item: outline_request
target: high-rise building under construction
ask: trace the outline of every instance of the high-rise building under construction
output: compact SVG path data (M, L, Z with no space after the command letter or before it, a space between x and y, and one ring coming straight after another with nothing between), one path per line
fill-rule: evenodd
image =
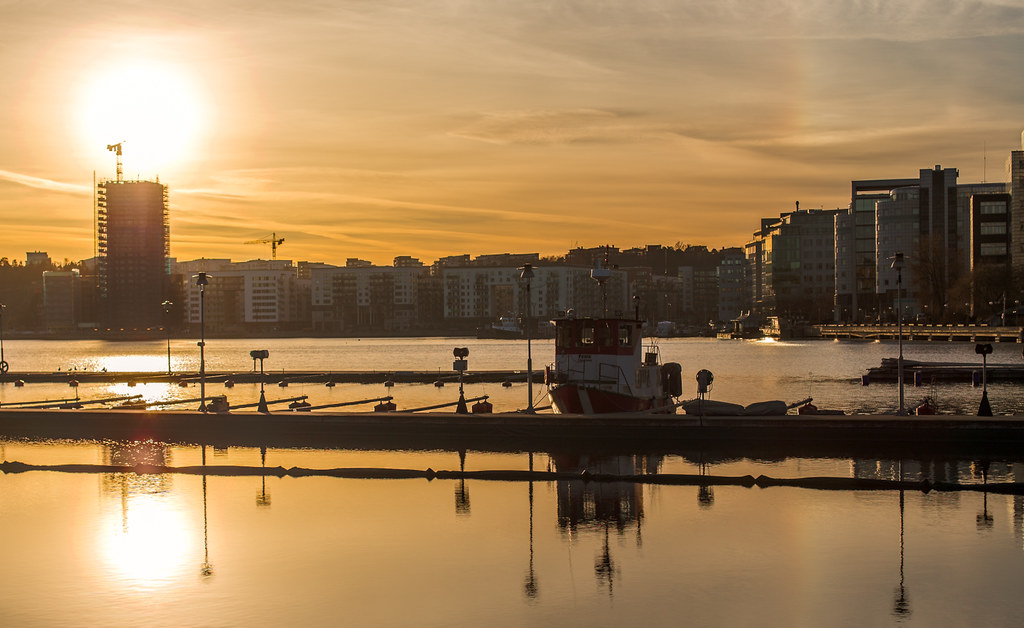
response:
M117 180L100 182L97 187L96 227L97 233L99 313L106 328L113 330L140 330L159 327L164 323L162 303L169 295L169 232L167 187L158 182L146 181L123 181L119 176Z

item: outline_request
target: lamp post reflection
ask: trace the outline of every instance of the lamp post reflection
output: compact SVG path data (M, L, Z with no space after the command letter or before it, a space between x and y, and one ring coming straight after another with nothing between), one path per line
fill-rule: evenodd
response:
M982 491L983 497L983 511L977 515L976 521L978 530L990 529L993 527L994 519L992 515L988 513L987 506L987 476L990 464L988 460L979 463L983 479L983 486L986 488Z
M261 492L256 498L256 506L266 508L271 505L271 497L266 491L266 469L265 465L266 457L266 446L260 446L261 464Z
M456 514L466 516L471 515L470 501L470 497L466 488L464 477L460 477L459 483L455 486L455 506ZM465 469L466 450L459 450L460 464L460 472L464 473Z
M524 582L524 592L527 597L532 600L536 599L538 595L538 585L534 565L533 531L534 489L532 475L528 485L529 515L529 562L528 573ZM533 453L529 451L529 473L534 473Z
M899 510L900 514L899 569L899 583L896 592L893 609L893 615L900 617L908 617L911 613L909 602L904 583L904 523L905 501L904 490L902 484L903 480L902 459L901 459L898 466L899 480Z
M212 566L209 561L208 540L208 522L207 499L207 475L203 472L202 479L203 509L204 558L200 572L202 576L207 577L213 574ZM206 447L204 443L201 447L201 460L204 471L206 466Z

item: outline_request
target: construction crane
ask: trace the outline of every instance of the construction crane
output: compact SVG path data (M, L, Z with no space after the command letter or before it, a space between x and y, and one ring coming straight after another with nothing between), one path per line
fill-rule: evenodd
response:
M247 241L246 244L270 244L272 249L272 259L276 260L277 247L285 241L284 237L278 239L275 232L269 238Z
M107 150L110 151L115 152L116 156L116 181L119 183L123 181L122 152L122 147L123 141L115 144L107 145Z

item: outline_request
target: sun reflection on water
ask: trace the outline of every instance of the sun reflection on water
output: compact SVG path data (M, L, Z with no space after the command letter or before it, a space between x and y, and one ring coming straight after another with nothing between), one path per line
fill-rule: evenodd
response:
M101 559L119 583L132 588L150 589L164 586L191 573L198 550L193 527L182 512L173 506L166 495L133 495L122 501L120 512L113 510L104 519L99 547Z

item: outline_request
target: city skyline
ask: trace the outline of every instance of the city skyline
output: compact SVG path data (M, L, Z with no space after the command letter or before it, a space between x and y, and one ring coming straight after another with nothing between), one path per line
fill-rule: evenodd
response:
M1024 88L1013 80L1024 36L1024 2L857 3L837 8L820 0L776 3L656 2L625 3L433 3L429 9L412 2L305 4L116 3L103 12L66 2L4 8L5 73L0 156L0 251L48 250L55 259L93 256L92 177L114 178L114 158L105 145L124 141L125 178L159 179L170 187L171 257L267 258L266 246L244 244L275 232L286 239L278 257L341 264L351 256L386 265L399 254L430 260L449 255L528 251L552 256L580 246L690 243L712 247L743 246L763 217L800 207L847 208L851 180L905 176L937 164L960 169L962 181L1004 181L1006 154L1020 145Z

